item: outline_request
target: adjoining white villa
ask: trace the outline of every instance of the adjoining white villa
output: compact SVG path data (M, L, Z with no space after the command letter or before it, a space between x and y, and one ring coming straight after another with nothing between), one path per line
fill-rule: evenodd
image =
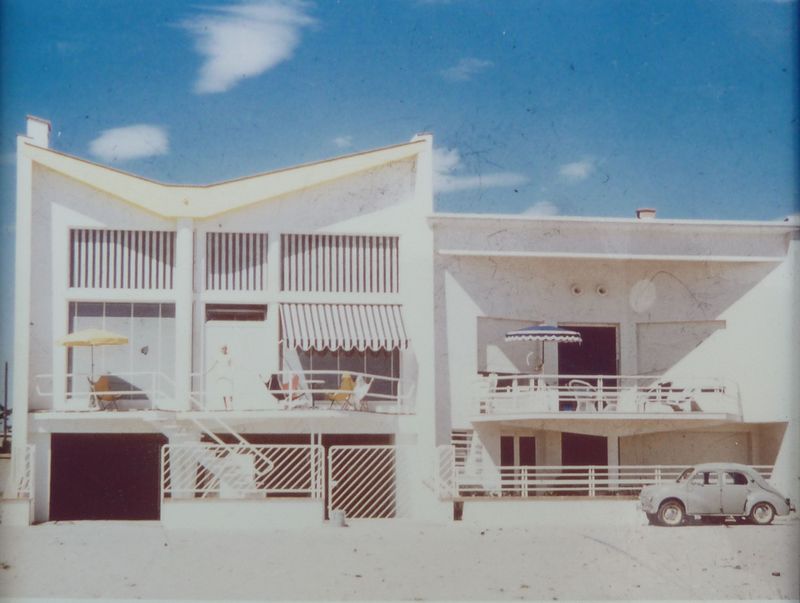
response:
M27 135L18 137L13 468L3 507L5 523L70 519L159 519L174 527L224 522L250 526L318 523L340 509L350 518L453 518L453 501L532 506L565 494L590 505L595 499L625 496L692 463L721 460L755 464L794 499L798 496L797 434L798 342L796 270L798 227L785 222L741 222L436 214L433 210L432 136L420 135L406 143L216 184L197 186L162 184L49 149L49 122L29 117ZM542 325L572 332L572 340L506 341L507 332Z

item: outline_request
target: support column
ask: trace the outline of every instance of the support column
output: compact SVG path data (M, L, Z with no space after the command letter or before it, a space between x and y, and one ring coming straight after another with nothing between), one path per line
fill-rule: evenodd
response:
M607 438L607 449L609 472L609 489L613 491L618 490L619 486L618 480L619 480L619 435L609 435Z
M279 304L274 301L279 295L280 291L281 259L280 234L276 231L270 231L268 243L267 272L267 293L270 300L267 311L267 319L268 341L275 343L270 349L267 356L265 370L269 372L277 372L280 367L280 327Z
M189 397L191 392L192 350L192 321L194 292L193 288L194 276L194 239L193 220L186 218L180 218L177 224L175 259L175 350L175 400L177 409L190 409Z
M47 137L41 136L37 139L37 133L41 134L38 124L29 118L27 131L28 136L17 136L17 189L15 237L14 345L13 368L13 388L11 404L14 410L14 436L12 440L12 458L24 456L28 440L28 415L29 409L30 377L31 263L32 185L33 169L32 160L25 154L26 143L38 144L47 148ZM6 491L14 484L9 483ZM49 133L49 122L46 131Z
M54 222L51 227L52 239L51 259L52 271L51 287L52 293L51 299L52 329L55 338L59 339L68 333L69 323L67 293L69 284L70 254L66 252L69 248L69 229L62 224ZM67 347L60 345L54 345L52 351L52 401L54 410L62 410L68 408L74 408L82 404L86 407L89 401L88 395L82 400L67 400L66 374L67 370ZM73 391L82 389L86 391L87 384L83 375L79 378L73 376L72 383Z
M545 458L543 463L540 464L550 466L562 466L562 453L561 432L551 431L544 432L545 438Z
M35 446L33 465L33 473L32 494L34 501L34 522L37 523L49 521L50 503L51 461L51 436L50 432L30 434L30 443Z

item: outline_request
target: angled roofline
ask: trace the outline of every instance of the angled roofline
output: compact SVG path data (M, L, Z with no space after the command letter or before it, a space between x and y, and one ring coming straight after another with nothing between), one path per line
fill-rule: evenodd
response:
M394 162L414 157L432 143L431 136L415 136L411 141L398 144L214 183L199 185L163 183L51 149L33 144L28 137L20 136L22 153L36 163L157 215L169 218L207 218L265 201Z

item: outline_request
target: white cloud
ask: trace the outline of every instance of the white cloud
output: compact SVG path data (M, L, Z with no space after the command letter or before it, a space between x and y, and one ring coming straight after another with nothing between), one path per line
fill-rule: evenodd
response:
M348 135L343 136L339 136L333 139L333 142L338 148L343 149L348 148L352 146L352 136Z
M199 16L183 21L180 25L194 35L196 49L205 59L194 89L199 94L224 92L230 89L243 79L257 76L291 58L300 41L300 30L316 21L307 15L309 4L298 0L267 0L267 1L212 8L210 14Z
M584 180L590 176L595 170L595 161L588 159L587 159L576 162L568 163L560 166L559 173L562 177L575 182Z
M484 71L494 64L490 61L472 58L463 58L454 66L441 71L442 76L447 80L457 82L471 80L476 75Z
M523 215L534 216L554 216L559 214L559 209L556 205L549 201L543 200L534 204L522 212Z
M435 148L433 154L434 188L437 192L449 192L465 190L521 186L529 181L528 177L522 174L511 172L498 172L474 175L468 175L453 173L460 171L463 167L460 154L457 149L449 149Z
M135 125L105 130L95 139L90 143L89 150L92 155L104 161L110 162L127 160L166 154L169 147L168 138L165 128L146 124Z

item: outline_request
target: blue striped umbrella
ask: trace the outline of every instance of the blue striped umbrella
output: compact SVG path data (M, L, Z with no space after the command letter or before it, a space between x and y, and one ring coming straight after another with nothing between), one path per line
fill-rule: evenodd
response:
M540 342L539 364L533 369L535 373L540 373L542 369L542 365L544 357L544 342L549 341L560 343L581 343L582 339L580 333L574 331L551 325L540 325L527 327L508 332L505 336L505 340L510 342L517 341L536 341ZM534 354L531 351L526 358L526 362L530 367L530 357Z
M582 339L579 332L562 328L557 326L546 325L540 326L532 326L508 332L505 336L505 341L553 341L561 343L581 343Z

